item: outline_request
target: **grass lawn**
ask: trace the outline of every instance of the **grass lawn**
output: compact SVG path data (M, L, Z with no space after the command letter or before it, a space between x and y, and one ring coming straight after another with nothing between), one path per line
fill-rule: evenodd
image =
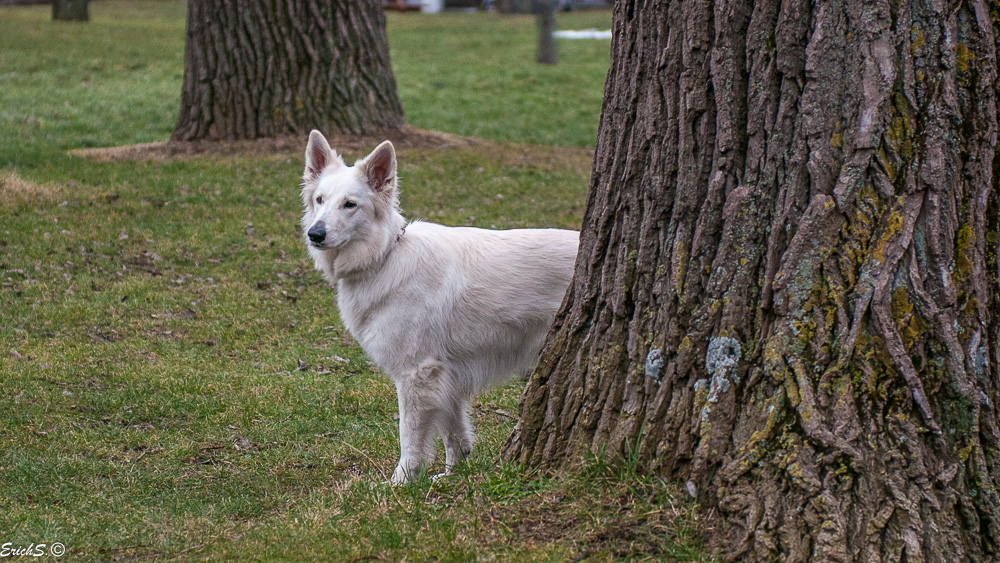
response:
M166 140L180 104L185 4L178 2L93 2L89 24L53 23L48 7L0 7L0 441L0 545L65 544L69 560L435 560L700 559L697 513L666 484L594 458L576 474L539 478L499 462L497 455L515 420L520 383L480 396L472 412L479 438L473 457L454 478L393 488L382 484L398 457L395 391L342 328L332 293L309 263L299 235L301 153L99 163L68 155L66 150ZM392 15L388 18L392 56L407 121L418 127L493 140L466 148L404 150L399 154L403 214L449 224L500 228L580 225L608 57L608 41L561 41L558 67L534 65L534 19L480 14ZM559 15L562 28L610 27L610 13Z

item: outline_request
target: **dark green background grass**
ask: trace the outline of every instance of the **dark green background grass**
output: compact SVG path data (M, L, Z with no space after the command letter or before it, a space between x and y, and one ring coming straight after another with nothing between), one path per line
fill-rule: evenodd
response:
M70 559L114 560L159 559L354 560L559 560L584 556L698 559L695 516L662 482L595 460L577 475L540 479L498 462L497 455L514 422L521 385L516 383L479 397L472 412L479 435L476 452L455 478L394 488L382 484L398 456L395 391L340 326L332 291L312 269L299 239L301 154L99 163L68 155L67 150L161 141L169 136L178 107L183 57L183 2L92 2L90 24L51 23L48 7L0 8L0 482L0 544L64 543ZM608 41L561 41L558 67L534 65L534 20L472 13L389 17L389 34L396 77L409 124L496 141L462 148L401 151L402 206L408 217L487 227L555 226L579 229L608 58ZM609 27L610 13L559 15L562 28Z

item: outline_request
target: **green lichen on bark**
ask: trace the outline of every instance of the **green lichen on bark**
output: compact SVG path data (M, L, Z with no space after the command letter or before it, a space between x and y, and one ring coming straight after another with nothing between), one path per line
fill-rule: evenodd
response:
M970 63L975 60L975 56L966 45L959 43L956 47L956 67L961 72L969 71L971 66Z
M890 305L891 313L906 349L911 350L916 346L926 330L926 323L919 314L915 312L913 303L910 301L905 287L899 286L894 290Z
M975 236L971 225L965 224L958 229L955 239L953 279L958 287L963 287L969 279L972 274L974 267L974 258L973 254L974 250Z
M944 437L952 449L956 451L968 446L971 441L973 434L978 427L978 409L971 399L964 394L958 389L953 388L946 391L944 400L940 401L936 416L947 430Z
M901 82L897 81L894 87L890 111L891 119L885 133L885 140L895 160L893 167L897 169L904 166L912 160L914 156L915 131L909 103L903 90ZM920 37L924 37L921 32Z
M871 184L866 182L859 188L855 205L841 229L839 244L840 251L837 256L840 273L846 283L845 291L849 291L854 287L867 253L869 244L875 229L876 219L881 215L883 206Z

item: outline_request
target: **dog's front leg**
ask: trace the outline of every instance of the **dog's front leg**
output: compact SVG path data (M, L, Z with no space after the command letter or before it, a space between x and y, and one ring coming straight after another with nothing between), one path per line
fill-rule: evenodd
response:
M423 365L415 371L396 380L399 411L400 459L390 480L393 485L402 484L413 480L434 460L433 435L435 414L438 409L438 389L440 370L439 364Z

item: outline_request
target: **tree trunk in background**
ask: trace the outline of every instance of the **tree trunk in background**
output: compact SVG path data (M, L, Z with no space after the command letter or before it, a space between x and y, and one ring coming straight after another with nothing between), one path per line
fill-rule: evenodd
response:
M509 14L522 13L526 13L528 10L529 2L534 2L534 0L496 0L494 5L499 13Z
M612 54L576 274L521 404L520 421L505 449L506 458L551 469L598 451L635 456L650 472L681 481L723 521L718 537L725 556L753 561L980 561L1000 558L1000 367L997 235L1000 207L997 191L997 52L999 8L990 2L724 1L623 0L615 5Z
M252 2L247 0L201 0L189 2L181 111L171 139L176 141L250 139L292 133L306 134L315 127L329 134L337 132L359 134L400 128L404 121L390 64L382 3L365 0L301 0Z
M542 0L535 3L538 9L538 17L539 39L537 58L537 63L553 65L557 63L556 47L553 34L555 30L555 20L552 0Z
M89 0L53 0L53 20L60 21L89 21L89 13L88 8Z

